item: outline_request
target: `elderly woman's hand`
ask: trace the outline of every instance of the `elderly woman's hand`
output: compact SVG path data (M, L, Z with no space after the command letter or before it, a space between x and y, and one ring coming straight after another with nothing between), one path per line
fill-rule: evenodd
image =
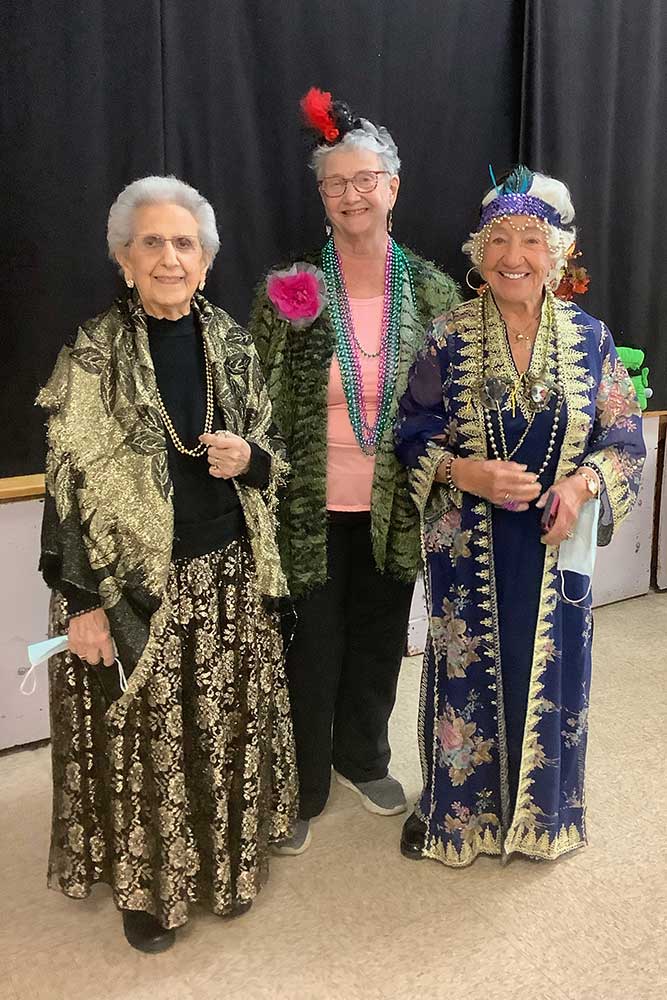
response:
M570 475L561 479L542 495L536 504L537 508L544 508L550 491L557 494L559 498L559 504L555 520L550 530L542 536L542 543L549 545L556 546L572 535L580 512L585 503L591 499L591 494L586 485L584 478L580 475Z
M219 432L214 434L201 434L199 440L207 445L208 451L209 472L213 477L227 479L243 474L248 471L251 455L250 445L241 437L230 432Z
M531 502L540 495L541 487L535 474L527 471L527 466L512 461L484 460L456 457L451 464L451 478L456 488L483 498L500 507L510 502L514 505L511 509L516 512L525 511Z
M71 652L89 664L96 665L103 661L104 665L111 666L115 661L115 653L108 619L104 610L100 608L79 615L71 619L68 631L68 647Z

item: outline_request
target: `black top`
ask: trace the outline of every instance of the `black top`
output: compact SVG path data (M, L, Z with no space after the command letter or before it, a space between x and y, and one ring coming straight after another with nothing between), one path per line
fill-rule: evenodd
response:
M206 455L195 458L179 453L167 433L168 466L174 489L174 541L172 553L174 558L202 555L221 547L244 532L244 522L239 498L232 481L211 477ZM164 406L180 439L187 448L194 448L203 429L206 409L206 384L203 342L193 314L189 314L174 321L148 317L149 346L155 370L157 383ZM264 489L269 482L270 456L252 443L249 472L237 478L246 485ZM223 418L216 404L214 411L213 431L225 428Z
M169 472L173 484L174 530L172 558L191 558L217 550L245 533L245 525L240 501L232 481L211 476L206 454L197 458L180 454L166 432ZM161 399L177 433L186 448L194 449L203 430L206 410L206 380L203 342L192 313L173 321L147 317L149 344ZM235 478L246 485L262 489L268 485L270 472L270 455L250 441L251 455L248 472ZM100 606L93 595L64 584L57 586L68 600L70 614ZM212 431L224 429L223 416L215 405Z

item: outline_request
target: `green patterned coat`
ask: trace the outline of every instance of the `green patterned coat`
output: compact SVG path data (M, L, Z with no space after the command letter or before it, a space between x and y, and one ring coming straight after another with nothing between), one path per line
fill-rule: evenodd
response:
M282 561L292 595L297 597L324 583L327 577L326 552L326 484L327 396L329 371L335 348L336 337L328 308L308 327L299 331L280 318L268 298L264 281L255 295L249 326L261 359L277 427L285 443L292 472L279 507L279 536ZM394 455L393 422L400 399L407 386L408 372L423 341L428 322L460 302L457 286L452 279L409 250L404 250L411 268L416 299L413 303L408 278L404 280L399 365L390 418L377 451L371 503L371 530L376 567L402 581L413 582L420 565L420 546L417 511L408 493L406 472ZM302 259L321 266L320 253L307 255Z

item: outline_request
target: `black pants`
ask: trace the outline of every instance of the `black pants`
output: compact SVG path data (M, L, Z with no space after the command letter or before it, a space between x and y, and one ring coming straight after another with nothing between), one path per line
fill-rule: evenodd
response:
M405 643L413 585L401 583L377 571L372 554L369 513L329 514L328 559L328 581L324 586L296 602L297 627L287 653L287 666L300 784L300 818L308 819L321 813L328 798L332 764L337 771L356 783L386 777L390 756L388 721L395 702L397 680Z

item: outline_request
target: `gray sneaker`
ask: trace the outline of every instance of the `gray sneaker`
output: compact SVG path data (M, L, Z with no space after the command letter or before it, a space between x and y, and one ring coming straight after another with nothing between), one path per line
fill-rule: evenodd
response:
M407 804L401 784L389 774L383 778L372 781L355 783L337 772L334 772L338 782L357 793L361 797L364 807L369 811L376 814L388 816L395 815L405 812L407 808Z
M299 855L306 851L310 844L311 840L311 832L308 820L297 819L293 835L290 837L277 841L271 845L274 854L291 855Z

